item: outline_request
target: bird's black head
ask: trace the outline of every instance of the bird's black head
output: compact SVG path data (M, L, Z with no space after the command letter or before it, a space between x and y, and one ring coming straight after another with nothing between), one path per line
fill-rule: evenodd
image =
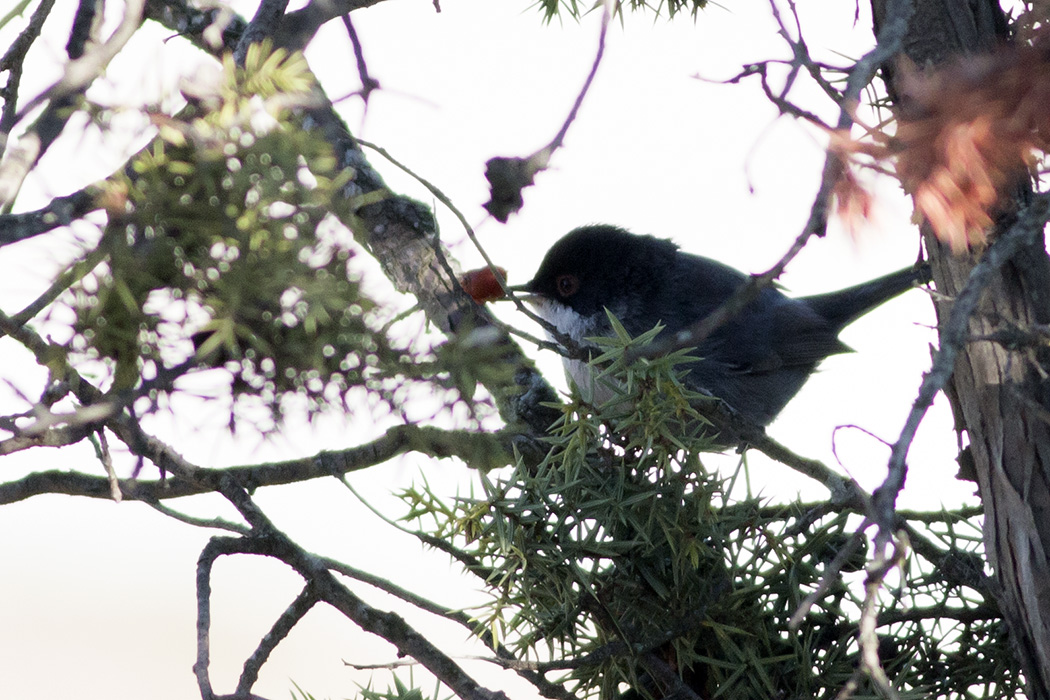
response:
M523 287L527 292L567 307L584 317L594 316L608 306L616 313L615 303L646 296L661 283L660 275L668 269L678 248L668 241L648 236L637 235L611 225L590 225L573 230L553 245L546 255L533 279Z

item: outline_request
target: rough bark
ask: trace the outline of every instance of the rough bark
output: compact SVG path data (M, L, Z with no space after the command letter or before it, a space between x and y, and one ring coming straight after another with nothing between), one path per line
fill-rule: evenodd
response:
M1050 321L1050 266L1043 236L1039 235L994 274L979 307L969 320L969 340L961 350L948 391L963 446L960 465L973 468L985 512L985 545L997 584L997 596L1026 679L1028 697L1042 700L1050 697L1050 433L1050 387L1047 382L1050 357L1044 343L1031 343L1033 329ZM942 0L917 0L903 51L918 67L932 66L965 54L991 49L1005 40L1003 11L991 0L948 2ZM956 256L924 226L923 231L937 290L944 297L936 303L942 330L956 294L964 287L982 252ZM1019 186L1017 197L1005 208L1019 211L1028 203L1030 189ZM886 0L872 0L876 25L886 20ZM902 108L894 89L892 65L883 71L891 97ZM1009 228L1017 217L1002 215L993 236ZM1019 343L984 340L993 334L1009 335Z

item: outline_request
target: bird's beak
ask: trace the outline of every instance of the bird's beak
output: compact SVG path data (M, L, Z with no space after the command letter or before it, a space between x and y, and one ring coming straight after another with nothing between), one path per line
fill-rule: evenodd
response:
M534 304L540 301L542 297L534 291L534 283L531 281L524 284L507 287L507 291L513 293L527 303Z

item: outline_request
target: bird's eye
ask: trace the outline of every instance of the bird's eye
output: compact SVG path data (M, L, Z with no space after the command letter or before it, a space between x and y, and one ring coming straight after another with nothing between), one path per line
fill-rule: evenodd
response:
M563 298L568 298L575 294L579 289L580 284L578 278L574 275L568 274L564 274L557 277L555 281L557 293Z

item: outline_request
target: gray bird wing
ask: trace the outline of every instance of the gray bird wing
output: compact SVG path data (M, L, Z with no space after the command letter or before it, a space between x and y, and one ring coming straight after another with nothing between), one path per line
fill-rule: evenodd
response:
M828 321L806 301L787 297L774 287L767 287L761 291L756 299L699 345L695 353L705 361L716 364L725 372L754 374L770 372L785 368L812 368L827 356L851 351L837 336L841 326ZM663 300L666 311L662 314L668 332L675 333L684 330L708 315L728 299L737 288L746 282L746 276L717 262L695 256L680 255L679 274L690 282L686 287L695 290L692 299L684 299L667 296Z

